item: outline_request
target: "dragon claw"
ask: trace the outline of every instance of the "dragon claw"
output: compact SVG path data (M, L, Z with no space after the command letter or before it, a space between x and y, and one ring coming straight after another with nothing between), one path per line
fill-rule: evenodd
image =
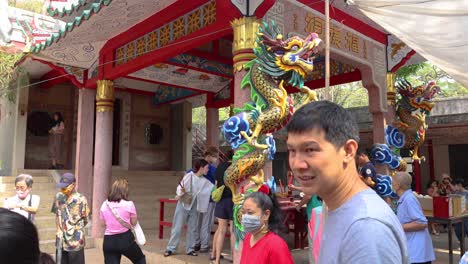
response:
M299 106L299 108L309 103L309 102L318 101L318 97L316 92L312 90L308 87L307 86L303 86L300 90L300 92L306 94L307 96L303 103Z
M251 146L261 149L267 149L268 147L268 145L264 144L259 144L257 141L257 136L253 135L252 136L248 136L248 135L245 131L241 131L240 133L247 141Z

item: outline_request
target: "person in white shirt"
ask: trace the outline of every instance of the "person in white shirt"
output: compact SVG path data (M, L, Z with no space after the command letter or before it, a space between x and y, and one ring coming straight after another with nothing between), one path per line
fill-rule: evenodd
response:
M187 226L186 254L192 256L197 256L195 249L195 243L196 229L198 222L198 212L205 213L208 208L208 204L213 184L203 176L207 173L209 168L208 162L202 159L195 162L192 170L185 175L177 187L177 196L179 200L174 215L170 239L165 251L164 256L170 256L175 252L179 243L183 227L186 221L188 223ZM191 194L192 199L186 199L187 194Z
M25 174L21 174L16 177L15 181L16 195L5 199L4 208L5 208L22 215L34 223L34 218L39 206L40 200L40 196L31 194L33 179L31 175Z

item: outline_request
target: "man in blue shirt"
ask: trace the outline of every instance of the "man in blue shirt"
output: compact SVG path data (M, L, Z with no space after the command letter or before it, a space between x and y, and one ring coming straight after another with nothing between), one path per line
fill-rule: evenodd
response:
M432 241L427 226L428 221L424 215L420 204L411 189L412 178L407 172L397 172L392 181L393 189L399 197L397 205L397 216L403 227L407 239L408 251L411 263L419 263L429 264L436 259L435 258Z

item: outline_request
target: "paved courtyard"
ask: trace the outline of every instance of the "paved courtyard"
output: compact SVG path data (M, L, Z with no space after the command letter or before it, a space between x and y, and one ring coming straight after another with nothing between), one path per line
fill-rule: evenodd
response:
M147 263L152 264L183 264L187 263L200 264L205 264L209 263L209 253L203 253L196 257L188 256L184 254L175 255L165 258L163 255L164 250L168 240L170 229L165 227L164 240L154 239L150 239L156 237L156 233L154 231L147 234L149 239L148 244L144 246L144 250L147 257ZM436 261L432 264L445 264L449 263L448 250L448 237L447 233L443 233L439 236L432 236L436 255ZM86 262L91 264L98 263L104 263L104 257L100 248L86 249ZM295 264L308 264L308 258L307 249L303 250L293 250L292 253ZM454 263L458 263L460 254L458 244L453 247L457 250L454 251ZM226 259L221 262L223 263L230 263L231 257L232 256L224 254ZM181 243L179 246L179 252L183 252L184 246L183 239L181 239ZM131 262L123 256L121 264L130 264ZM224 252L227 253L229 249L229 243L227 239L227 242L224 247ZM292 235L288 237L288 244L292 245L293 237ZM456 240L455 236L452 237Z

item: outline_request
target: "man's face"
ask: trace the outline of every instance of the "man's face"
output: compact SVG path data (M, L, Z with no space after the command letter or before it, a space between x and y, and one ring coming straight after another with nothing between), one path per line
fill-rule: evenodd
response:
M213 165L215 165L217 162L217 157L215 156L209 155L208 154L205 158L206 161Z
M295 177L300 183L303 188L304 193L311 195L316 194L323 197L323 195L331 192L340 182L344 176L344 166L343 161L346 154L342 146L339 150L331 143L325 139L325 135L323 131L318 129L313 129L300 134L294 133L289 133L287 141L289 156L289 161L290 167L293 172Z
M364 165L366 160L365 159L365 154L358 154L356 160L357 158L357 163L359 166L363 166Z

